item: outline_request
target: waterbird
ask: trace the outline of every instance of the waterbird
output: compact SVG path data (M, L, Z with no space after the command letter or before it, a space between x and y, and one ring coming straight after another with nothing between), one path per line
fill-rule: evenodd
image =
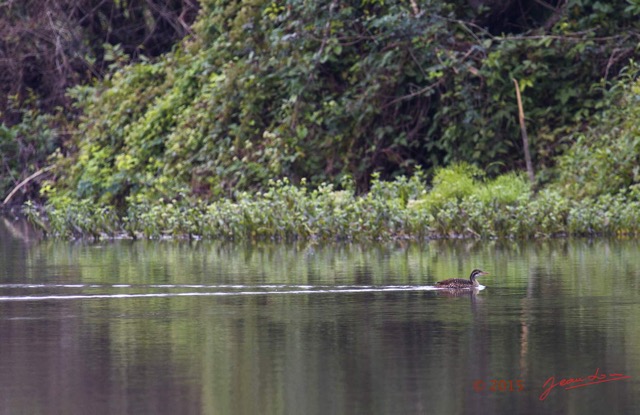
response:
M475 269L471 272L469 280L465 279L457 278L449 279L437 282L437 286L443 288L476 288L481 286L476 279L481 276L488 275L488 273L478 269Z

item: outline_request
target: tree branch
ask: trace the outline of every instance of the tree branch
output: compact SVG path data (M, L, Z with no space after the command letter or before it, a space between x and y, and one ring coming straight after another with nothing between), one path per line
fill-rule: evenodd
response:
M27 184L36 178L45 173L53 169L55 166L48 166L37 171L31 175L21 182L16 186L14 188L3 201L3 206L6 206L10 200L11 200L15 193Z

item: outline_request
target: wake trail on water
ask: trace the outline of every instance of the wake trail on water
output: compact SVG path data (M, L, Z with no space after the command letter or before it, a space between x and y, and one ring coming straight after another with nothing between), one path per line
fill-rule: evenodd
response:
M125 289L136 290L169 290L161 292L76 293L44 294L40 293L9 295L0 295L0 302L19 301L36 301L104 299L191 297L202 297L276 295L363 293L417 291L437 291L443 288L426 285L316 285L290 284L259 284L255 285L233 284L73 284L57 284L35 283L33 284L0 284L0 291L9 289L18 291L45 290L49 291L71 289L88 289L93 290L97 289L121 291ZM186 289L199 291L181 291Z

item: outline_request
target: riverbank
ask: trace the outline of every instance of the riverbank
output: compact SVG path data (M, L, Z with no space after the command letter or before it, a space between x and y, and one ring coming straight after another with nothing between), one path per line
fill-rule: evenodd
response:
M54 199L55 203L42 207L26 204L24 211L28 219L50 237L107 239L112 238L180 238L246 240L373 240L455 238L541 238L563 236L637 236L640 232L640 203L634 191L573 200L550 186L535 193L522 176L510 173L489 181L475 176L476 171L463 164L439 171L428 188L421 173L409 178L402 177L390 182L381 181L374 177L370 191L362 196L349 188L337 190L330 184L309 190L304 184L294 185L285 180L272 182L266 191L255 194L240 191L235 197L211 202L188 198L156 201L130 201L127 208L121 212L112 206L96 204L88 200Z

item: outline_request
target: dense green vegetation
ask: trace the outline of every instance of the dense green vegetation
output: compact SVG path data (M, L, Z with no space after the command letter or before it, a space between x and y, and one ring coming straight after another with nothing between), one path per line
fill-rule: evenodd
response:
M602 76L613 74L636 47L634 10L610 6L593 11L588 21L582 18L583 11L566 6L561 19L544 35L535 35L552 16L542 10L527 32L496 36L474 24L483 19L480 11L470 17L466 3L444 2L420 4L415 11L407 1L287 3L286 7L269 1L205 1L193 36L172 53L116 71L98 85L78 88L72 93L82 111L75 144L79 150L68 162L72 174L58 184L79 196L121 206L129 195L144 194L145 198L175 197L180 191L214 199L222 195L233 196L233 191L263 189L271 179L287 177L295 183L304 178L312 185L354 178L358 191L366 190L372 173L377 172L385 179L411 174L418 165L427 171L459 160L475 164L492 174L519 168L523 163L512 78L518 78L524 90L524 104L529 118L536 165L542 170L567 146L566 133L593 115L602 96Z
M601 195L633 194L632 199L637 201L640 181L640 104L640 81L638 77L638 68L633 61L603 101L605 109L592 117L586 128L574 131L567 136L573 143L570 149L558 159L558 178L556 182L568 197L582 199L586 197L597 197Z
M408 179L401 177L391 182L374 179L370 191L364 195L356 195L353 189L335 191L331 185L324 185L312 191L284 180L271 183L266 191L257 193L239 192L234 200L225 198L209 203L193 203L183 200L152 202L144 200L130 205L124 216L120 216L115 208L107 206L100 208L86 199L78 200L54 198L48 206L46 223L33 205L27 204L26 212L33 221L52 234L67 237L87 237L120 236L161 238L166 237L214 238L236 240L275 239L279 240L304 239L372 240L400 238L453 237L542 237L572 235L635 235L640 233L640 198L635 188L631 193L607 194L579 200L568 199L558 190L547 188L535 195L524 178L515 174L506 174L492 180L479 180L480 171L467 165L455 165L437 172L431 191L425 191L423 174L417 174Z
M190 235L221 238L374 238L443 236L522 237L565 234L637 233L638 195L638 71L632 60L638 44L640 6L634 1L601 2L597 1L536 2L363 0L344 2L203 0L191 34L167 54L127 64L119 59L99 82L80 85L68 91L74 110L63 122L65 134L52 158L54 177L42 187L46 214L29 204L28 215L50 233L68 236L129 234L135 236ZM533 187L516 173L524 167L513 79L521 84L537 179ZM44 144L57 141L40 133Z

